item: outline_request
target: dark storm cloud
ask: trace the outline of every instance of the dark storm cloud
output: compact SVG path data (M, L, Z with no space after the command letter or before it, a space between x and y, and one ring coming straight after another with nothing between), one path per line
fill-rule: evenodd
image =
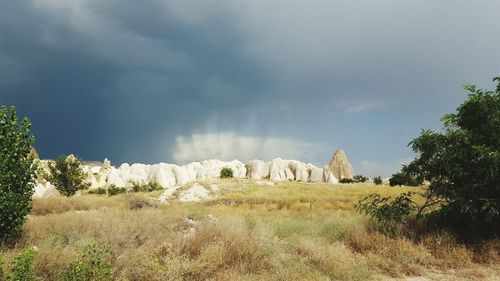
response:
M210 114L226 107L237 107L240 102L267 83L262 70L250 60L239 54L240 46L244 41L231 27L230 20L222 13L213 16L215 20L201 24L186 23L158 7L158 3L137 6L132 3L118 2L105 6L98 2L77 7L60 9L52 1L42 2L35 5L9 3L2 11L1 45L0 54L18 67L16 75L1 88L2 103L14 104L33 120L39 148L43 156L53 157L60 153L75 152L86 158L99 159L108 156L117 161L154 161L165 160L168 156L165 150L162 156L155 150L161 146L165 147L180 133L188 132ZM99 9L92 13L83 13L93 7ZM6 66L2 72L11 72ZM75 19L76 24L68 24Z
M91 154L93 147L98 145L95 126L103 116L103 109L98 105L103 102L100 92L110 87L119 70L114 66L86 51L84 46L85 38L73 33L62 25L51 26L47 15L38 12L27 1L3 1L0 13L0 58L4 59L0 69L2 76L11 78L0 84L1 104L17 105L19 113L29 116L34 126L33 130L37 138L37 147L41 148L42 154L52 157L73 151L76 145L82 154ZM47 46L41 38L45 28L53 28L67 35L64 44L73 44L74 48Z
M87 0L62 1L50 0L16 1L0 0L0 103L17 105L19 112L32 118L40 152L43 157L54 157L62 153L75 153L86 159L110 158L115 162L151 162L204 157L270 157L272 151L320 164L328 160L328 153L341 145L348 153L356 169L369 174L388 173L412 155L405 146L422 128L436 128L441 114L452 111L464 97L460 85L470 82L491 88L490 78L500 73L500 19L497 15L500 5L495 0L472 3L468 1L282 1L275 0L194 2L177 0L140 2L111 0L107 1ZM252 149L217 147L223 144L237 144L250 142Z

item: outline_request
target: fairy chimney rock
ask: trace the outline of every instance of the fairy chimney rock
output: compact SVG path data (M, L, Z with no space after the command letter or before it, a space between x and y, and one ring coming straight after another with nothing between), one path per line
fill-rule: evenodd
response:
M339 179L345 178L352 179L353 177L353 170L351 165L348 159L346 154L342 149L338 149L333 156L327 167L324 167L335 176L335 178Z

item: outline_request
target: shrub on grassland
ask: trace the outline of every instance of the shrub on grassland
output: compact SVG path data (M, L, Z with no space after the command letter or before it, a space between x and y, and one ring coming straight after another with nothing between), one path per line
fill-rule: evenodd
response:
M68 268L64 273L62 279L64 281L79 281L83 280L90 281L104 281L112 279L112 270L110 250L107 248L98 248L96 245L92 244L83 247L77 259L71 262Z
M233 178L234 173L232 169L227 167L225 167L221 169L220 174L220 178Z
M109 196L112 196L125 193L127 192L127 189L123 187L117 187L117 186L113 184L109 186L107 192Z
M107 191L105 191L107 190L101 187L98 188L93 190L89 190L89 192L87 193L92 194L102 195L106 194Z
M131 191L134 192L152 192L156 190L160 190L164 188L154 181L151 181L147 183L142 183L138 181L133 181L132 179L129 183L131 187Z
M339 181L339 183L348 184L356 182L352 179L346 178L341 178Z
M363 183L367 181L368 179L369 178L362 175L355 175L353 178L354 182Z
M37 253L34 248L30 248L23 250L19 253L17 257L15 257L11 264L11 272L8 280L13 281L35 281L34 265L34 261L36 257Z

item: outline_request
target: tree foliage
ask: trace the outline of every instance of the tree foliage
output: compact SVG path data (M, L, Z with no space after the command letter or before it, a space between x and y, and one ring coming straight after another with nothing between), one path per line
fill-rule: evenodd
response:
M0 110L0 243L2 243L18 234L32 207L31 197L34 191L34 178L36 171L36 167L33 156L30 154L31 148L34 143L34 138L31 133L31 122L26 117L19 123L16 113L15 107L11 107L9 111L4 105Z
M431 206L441 206L432 212L433 217L461 232L471 235L480 234L499 234L500 224L500 76L493 80L499 83L495 91L478 89L471 84L464 87L470 93L466 101L457 108L457 113L447 114L442 118L444 128L440 131L423 130L420 136L411 141L409 145L417 155L416 159L408 165L403 167L401 173L395 174L391 180L391 185L398 184L407 184L407 180L426 181L430 182L425 202L418 213L422 214L423 210Z
M417 186L422 183L422 180L412 175L406 171L408 167L404 166L401 172L400 172L393 174L389 181L390 186L397 186L395 185L404 186L402 185L409 186Z
M371 194L361 200L356 204L355 209L359 212L363 213L380 222L402 222L406 220L411 212L417 208L417 204L411 200L413 192L406 193L402 193L393 200L389 197L382 197L378 194Z
M410 145L419 156L407 167L407 171L417 177L430 181L430 192L446 201L439 214L445 217L446 221L463 230L477 231L491 229L500 230L500 78L494 78L499 83L495 91L481 90L472 85L464 86L470 93L467 100L459 106L456 113L445 115L442 119L444 126L443 131L439 132L424 130L419 137L413 140Z
M81 161L77 158L73 156L66 156L62 155L53 162L50 162L48 166L50 173L48 177L48 181L52 183L60 193L66 196L71 196L75 194L79 190L87 189L89 185L86 180L87 176L83 170L81 166Z

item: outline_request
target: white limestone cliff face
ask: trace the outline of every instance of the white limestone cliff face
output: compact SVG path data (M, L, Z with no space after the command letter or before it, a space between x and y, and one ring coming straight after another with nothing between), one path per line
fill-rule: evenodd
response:
M328 165L321 168L295 160L286 160L279 158L266 162L262 160L252 160L245 164L237 160L226 162L214 159L194 162L181 166L164 163L150 165L137 163L131 165L127 163L122 164L118 167L112 166L109 160L105 159L103 164L82 165L83 170L87 173L90 189L103 188L113 185L120 187L129 187L132 181L143 183L155 182L165 189L172 192L178 187L202 180L219 178L221 169L227 167L232 169L236 178L246 178L254 180L270 180L274 182L285 181L294 181L337 184L340 178L352 178L353 174L351 166L344 151L338 150ZM38 198L57 195L57 191L49 182L41 182L36 184L34 197ZM40 160L41 167L47 167L48 160Z
M134 164L130 165L125 163L118 168L111 167L107 179L107 185L113 184L119 187L125 187L129 185L131 181L145 183L154 181L164 188L168 188L201 180L217 178L220 176L220 172L224 167L228 167L232 169L234 173L234 177L241 178L246 177L247 170L245 166L242 162L235 160L230 162L226 162L218 160L204 160L206 161L195 162L182 166L172 164L162 163L152 165L140 164Z
M308 164L295 160L284 160L277 158L272 160L269 164L269 179L273 181L279 181L292 180L306 182L323 182L323 170L309 163Z
M250 179L259 179L268 178L270 175L270 164L272 163L267 162L267 163L261 160L252 160L246 165L247 171L247 177Z
M338 178L335 177L330 170L328 166L325 166L323 170L323 177L325 182L331 184L337 184L338 182Z
M306 167L308 169L309 175L309 181L317 183L318 182L322 182L324 181L323 174L323 169L321 168L319 168L311 164L307 164Z

